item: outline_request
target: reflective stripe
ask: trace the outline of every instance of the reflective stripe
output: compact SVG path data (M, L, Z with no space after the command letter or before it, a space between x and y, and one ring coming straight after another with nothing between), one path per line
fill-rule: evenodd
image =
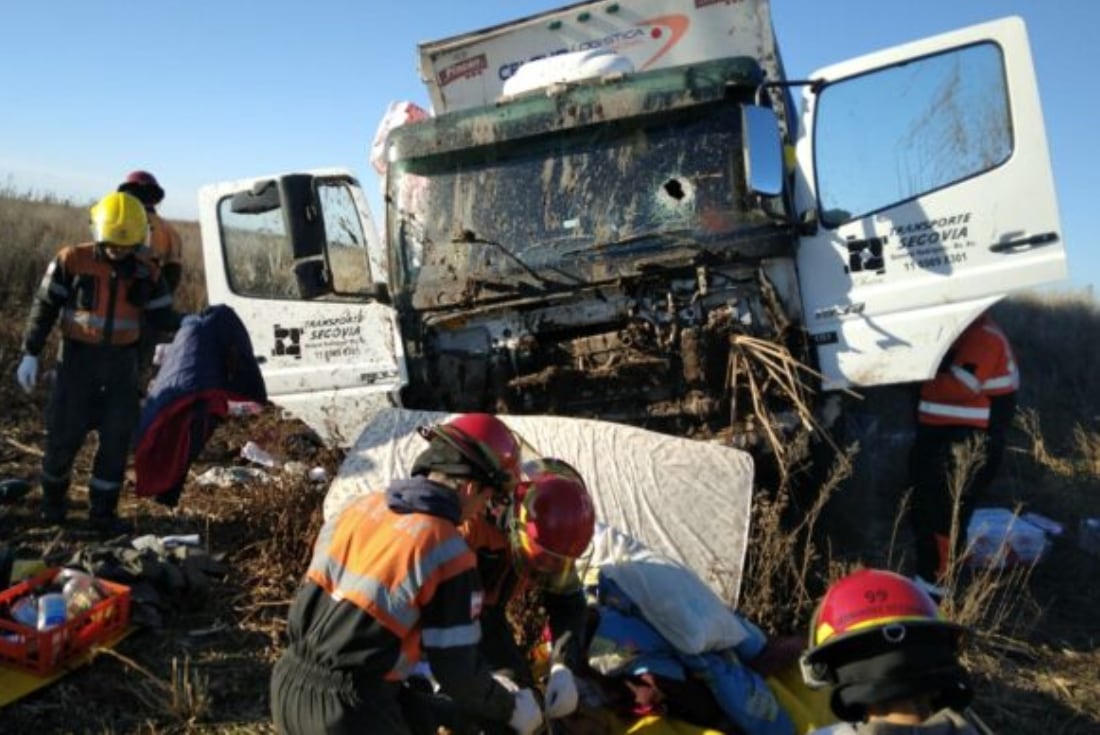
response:
M392 681L402 681L408 677L419 662L419 660L412 660L403 653L400 653L392 669L385 675L385 679Z
M122 484L121 482L104 480L93 476L89 480L88 484L89 490L106 491L113 491L119 489Z
M986 381L982 386L984 390L993 390L1009 388L1014 389L1018 388L1018 378L1015 374L1002 377L993 378Z
M1019 373L1016 365L1014 361L1009 358L1005 374L986 380L982 388L987 391L1010 392L1019 389Z
M342 565L330 558L326 562L323 575L336 583L330 597L339 602L353 596L367 600L391 621L399 627L400 631L392 631L403 637L418 622L419 610L405 590L403 585L391 593L386 586L373 577L352 574Z
M322 524L322 527L314 544L314 548L313 555L310 562L309 569L315 569L323 572L326 565L325 562L328 557L328 548L331 543L336 530L337 524L333 522Z
M973 392L976 393L980 392L982 385L976 376L958 365L952 365L950 369L952 376Z
M63 476L55 476L43 470L41 472L41 476L44 481L56 483L61 483L63 482L67 484L71 481L71 477L69 475Z
M104 329L106 325L106 319L89 312L82 311L78 312L70 309L65 309L63 318L68 323L91 328ZM132 330L137 330L139 327L139 320L116 318L112 321L115 331Z
M474 621L473 623L461 626L454 626L446 628L424 628L421 637L423 646L434 648L446 648L476 645L481 640L481 630L479 621Z
M171 293L151 300L146 303L144 308L146 311L169 307L172 303L172 298Z
M974 408L938 403L927 401L921 401L919 405L919 411L930 415L969 419L984 420L988 420L990 413L989 407Z
M332 581L332 595L334 599L345 599L354 595L370 602L402 628L402 636L418 621L419 613L416 598L424 582L432 578L440 568L470 551L463 537L456 536L435 547L427 554L418 558L418 564L410 569L402 582L391 590L374 576L357 574L348 570L347 566L325 555L319 572L327 579ZM327 550L327 546L319 543L317 548Z
M1004 392L1010 392L1019 388L1019 373L1014 358L1014 354L1007 337L999 327L993 324L984 324L983 330L1000 342L1006 364L1004 374L988 380L983 384L983 389Z

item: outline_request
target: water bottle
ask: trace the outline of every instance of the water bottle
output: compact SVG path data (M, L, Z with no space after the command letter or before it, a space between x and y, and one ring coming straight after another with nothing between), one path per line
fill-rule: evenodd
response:
M21 625L28 627L33 627L37 626L38 608L37 600L34 595L28 594L18 599L11 605L10 614L13 620Z
M37 629L43 631L64 624L67 618L66 601L63 593L48 593L40 597L38 601L38 610Z
M86 573L69 569L62 573L66 578L63 585L62 594L66 602L67 617L72 618L90 609L104 598L96 584L94 577Z

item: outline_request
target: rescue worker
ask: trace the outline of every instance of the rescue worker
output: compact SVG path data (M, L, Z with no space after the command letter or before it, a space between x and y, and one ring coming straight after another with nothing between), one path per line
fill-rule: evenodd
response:
M531 689L517 687L511 680L491 673L479 651L483 594L476 559L457 529L459 524L481 514L493 493L516 482L508 467L517 457L504 457L455 428L444 440L434 436L414 463L411 479L394 481L384 493L371 493L357 498L324 524L316 543L310 567L289 611L287 648L275 666L271 684L272 713L277 730L282 733L435 734L440 726L458 733L506 728L529 735L541 724L542 714ZM426 692L407 680L424 654L442 696Z
M492 668L510 671L521 686L536 686L529 663L516 642L506 615L507 603L530 590L538 591L547 612L551 641L558 653L545 687L546 716L553 718L566 717L578 706L578 693L572 672L585 662L586 601L575 563L587 548L595 530L595 507L580 473L563 461L544 457L524 468L529 479L518 484L512 492L498 494L484 511L459 529L477 555L478 569L485 587L482 651ZM492 447L512 467L517 467L521 445L503 423L489 414L467 414L447 423L425 429L424 436L447 441L451 434L472 436L485 446Z
M157 213L156 207L164 200L165 192L152 173L141 170L136 170L129 173L123 183L118 186L117 191L131 194L140 200L144 206L149 223L149 231L147 243L154 259L160 267L162 276L168 285L170 292L175 293L182 276L182 239L177 230Z
M1008 338L988 314L983 312L959 337L948 351L936 376L921 386L917 414L916 436L910 459L913 490L911 519L916 541L916 581L934 596L941 597L947 592L944 583L951 560L965 551L966 530L975 506L991 485L1003 457L1007 435L1015 410L1019 376L1013 351ZM981 454L973 474L961 489L958 532L954 549L950 539L954 504L952 491L966 445L976 443L981 444Z
M48 268L33 301L22 344L24 355L16 373L19 385L29 394L37 382L39 356L54 325L60 315L62 337L56 374L46 413L46 446L42 464L42 519L50 523L62 523L66 520L68 491L74 459L91 429L98 433L98 444L88 485L91 524L103 533L126 533L130 526L116 516L131 435L138 417L137 369L136 348L142 316L166 331L175 331L181 325L181 316L171 308L171 296L157 266L140 247L146 238L147 218L142 203L129 194L113 192L104 197L91 208L92 242L62 248Z
M966 629L941 618L936 602L914 581L888 570L863 569L844 577L829 588L813 616L809 647L802 659L803 676L810 687L831 687L830 704L833 713L843 722L857 724L827 727L814 732L835 735L895 735L923 733L930 735L975 735L979 733L967 718L974 716L966 710L973 696L968 675L959 660L959 648Z
M151 172L136 169L128 174L117 190L134 196L143 203L149 223L149 228L146 243L151 256L158 265L170 292L174 296L182 277L182 238L176 229L159 215L156 208L164 199L165 191ZM157 343L164 340L165 336L153 325L143 320L138 348L139 372L139 388L143 396L153 375L153 362Z

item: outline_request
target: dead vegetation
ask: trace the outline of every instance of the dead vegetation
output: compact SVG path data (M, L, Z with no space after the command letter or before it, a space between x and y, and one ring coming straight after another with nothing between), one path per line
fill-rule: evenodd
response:
M998 306L997 317L1017 345L1023 374L1022 409L993 503L1038 511L1067 525L1066 536L1055 540L1048 559L1037 568L971 573L960 569L950 612L976 629L966 657L977 678L979 713L999 732L1093 733L1100 729L1100 631L1095 622L1100 590L1093 582L1100 561L1076 549L1073 532L1080 518L1100 515L1095 493L1100 467L1096 414L1100 389L1091 376L1095 346L1079 337L1100 329L1100 313L1091 297L1027 297ZM282 645L287 607L308 561L325 489L293 475L275 481L220 489L188 482L177 512L128 496L122 508L143 533L198 533L211 553L224 553L230 570L201 608L172 614L163 629L137 632L88 666L2 710L0 730L14 732L174 733L271 733L267 703L270 668ZM898 468L905 435L895 442L888 423L865 431L838 431L834 440L852 463L847 464L822 439L797 456L833 455L822 469L787 463L769 487L759 488L740 609L771 633L803 635L815 601L830 580L858 565L881 564L905 570L908 563L907 488ZM35 478L45 392L23 397L11 378L18 360L19 333L26 303L57 243L84 233L84 212L46 201L27 208L10 192L0 198L0 223L18 222L27 245L0 253L7 282L0 289L6 309L17 317L0 326L0 397L6 412L0 431L0 477ZM239 448L250 439L283 458L337 472L342 453L315 443L307 429L273 411L229 421L215 433L193 470L195 478L209 467L239 464ZM93 540L80 522L59 536L33 522L37 492L18 505L0 507L0 538L30 553L63 553ZM184 310L202 304L197 226L181 222L190 269L181 298ZM73 488L74 516L83 518L87 507L83 489ZM87 476L90 451L78 459L77 477ZM38 230L22 221L29 217L45 220ZM779 361L772 380L789 374ZM881 397L868 394L865 403L881 402Z

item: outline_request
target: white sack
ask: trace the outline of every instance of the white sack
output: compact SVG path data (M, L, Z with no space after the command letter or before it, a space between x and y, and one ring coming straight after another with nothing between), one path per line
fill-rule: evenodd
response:
M499 417L542 455L556 457L571 463L581 472L593 494L598 520L619 529L660 554L695 571L721 599L733 605L739 593L749 529L753 471L751 455L728 446L670 436L611 422L551 416L503 416ZM451 414L391 408L380 411L363 430L330 487L323 506L326 519L355 495L384 489L391 479L407 477L415 457L427 445L416 432L416 427L446 420Z
M749 633L739 618L692 570L661 556L614 528L598 523L592 544L593 552L590 564L599 569L599 574L613 581L640 610L643 618L679 651L690 655L733 648L749 637Z

